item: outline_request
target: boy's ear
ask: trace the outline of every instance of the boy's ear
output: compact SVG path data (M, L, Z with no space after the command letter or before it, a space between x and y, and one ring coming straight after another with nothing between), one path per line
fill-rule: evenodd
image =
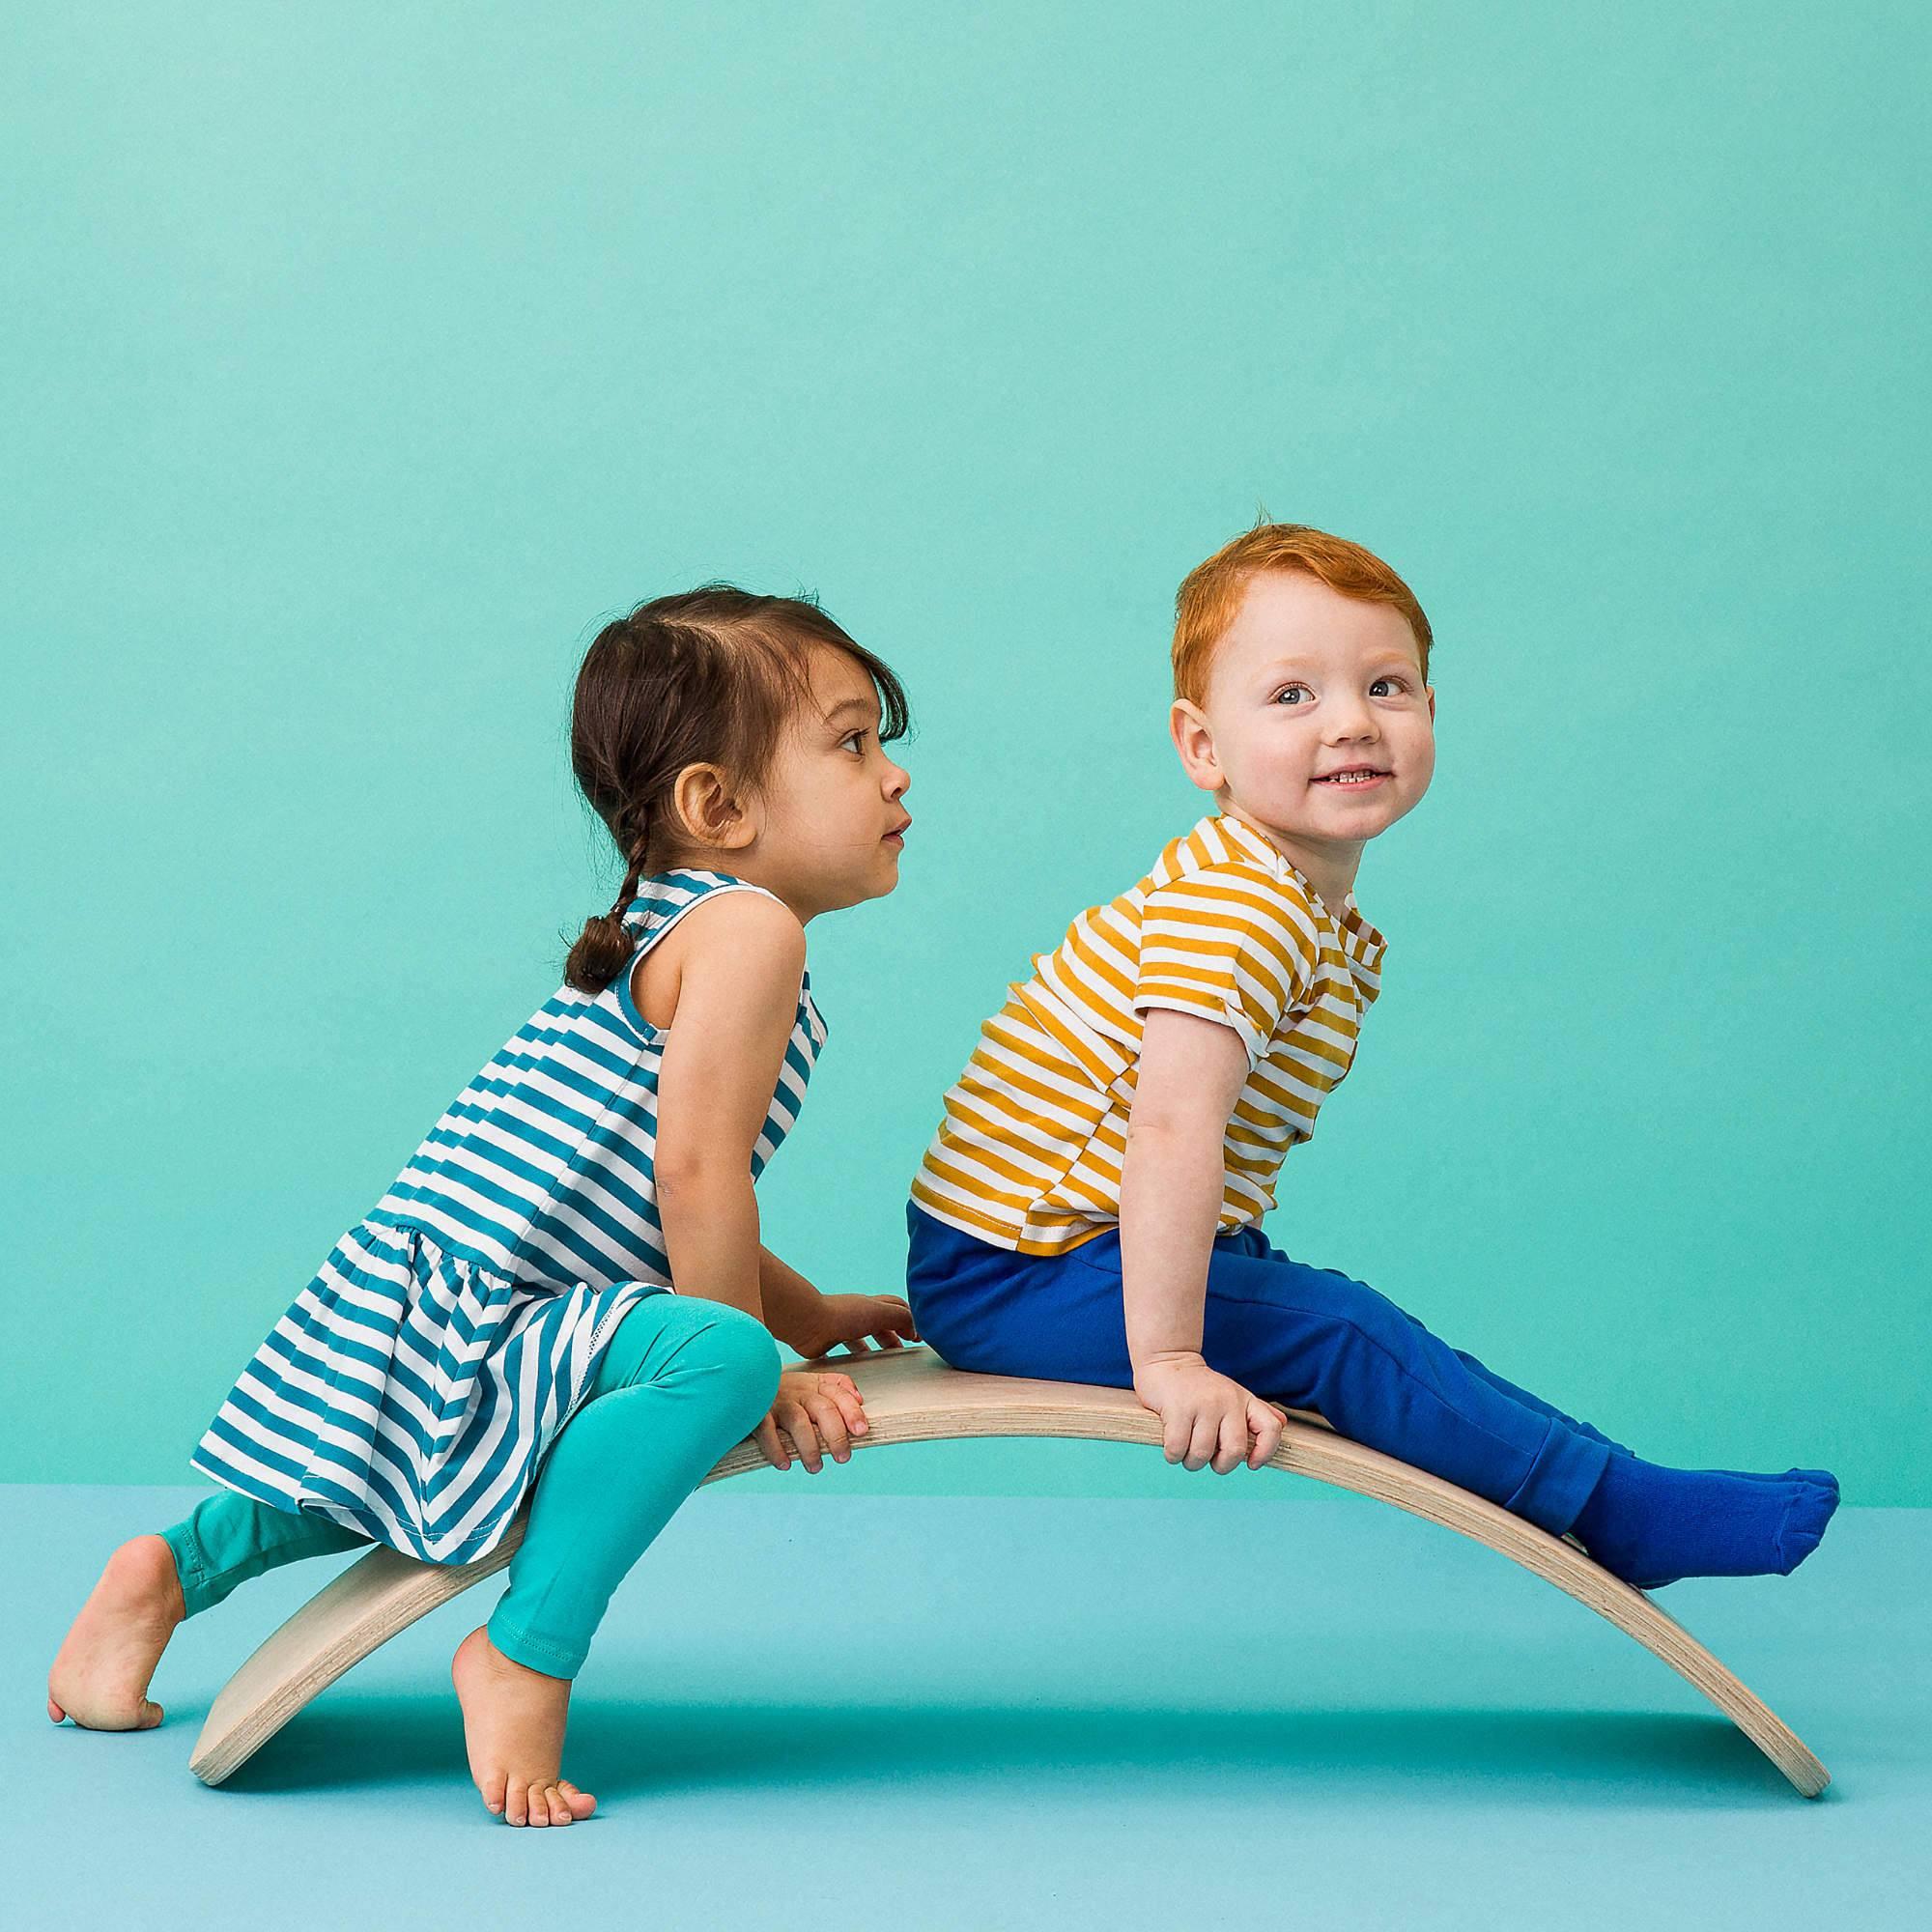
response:
M1186 774L1199 789L1217 791L1225 781L1214 754L1211 731L1204 715L1190 700L1177 699L1170 709L1170 732Z
M714 764L693 764L680 771L673 789L673 805L687 837L700 844L733 850L748 844L755 834L756 826L743 800L732 790L726 774Z

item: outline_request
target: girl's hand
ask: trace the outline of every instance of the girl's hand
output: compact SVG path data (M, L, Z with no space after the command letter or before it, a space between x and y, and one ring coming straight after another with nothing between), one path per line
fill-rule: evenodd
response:
M901 1348L903 1340L919 1340L909 1305L903 1298L884 1295L821 1294L808 1311L798 1338L786 1337L802 1355L811 1358L822 1356L842 1345L853 1353L869 1352L872 1343L885 1350Z
M851 1454L851 1436L867 1433L862 1398L851 1377L838 1373L786 1368L781 1374L779 1391L768 1413L753 1433L753 1439L774 1468L789 1468L793 1452L811 1474L822 1467L822 1445L838 1463L846 1462Z
M1196 1354L1158 1358L1136 1369L1134 1390L1144 1406L1157 1412L1163 1424L1163 1447L1168 1463L1181 1462L1188 1470L1198 1470L1210 1462L1217 1473L1229 1473L1244 1461L1255 1469L1268 1462L1278 1446L1287 1419L1283 1412L1209 1367Z

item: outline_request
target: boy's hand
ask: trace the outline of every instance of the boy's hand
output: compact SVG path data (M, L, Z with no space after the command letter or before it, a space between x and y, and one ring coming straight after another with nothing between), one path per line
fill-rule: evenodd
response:
M789 1468L794 1452L811 1474L820 1470L824 1449L839 1463L849 1459L852 1435L865 1434L868 1428L857 1384L844 1374L786 1368L781 1374L779 1390L770 1410L753 1433L753 1438L773 1467Z
M1244 1461L1255 1469L1265 1464L1277 1449L1287 1419L1283 1412L1211 1368L1197 1353L1161 1356L1136 1368L1134 1389L1142 1404L1160 1415L1166 1459L1196 1471L1210 1463L1216 1473L1229 1473Z
M919 1340L909 1305L903 1298L884 1295L820 1294L796 1323L797 1335L782 1337L808 1359L822 1356L842 1345L853 1353L868 1352L873 1342L883 1349L899 1349L903 1340Z

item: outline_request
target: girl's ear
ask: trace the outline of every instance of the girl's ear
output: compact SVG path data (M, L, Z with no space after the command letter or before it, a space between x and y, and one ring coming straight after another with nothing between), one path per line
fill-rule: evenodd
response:
M693 764L678 774L671 800L686 836L699 844L732 850L748 844L755 833L755 825L742 799L731 787L727 774L714 764Z

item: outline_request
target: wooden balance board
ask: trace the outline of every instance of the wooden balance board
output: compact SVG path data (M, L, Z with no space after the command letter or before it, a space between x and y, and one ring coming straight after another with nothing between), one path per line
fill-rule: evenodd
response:
M1728 1717L1804 1797L1817 1797L1831 1781L1824 1766L1770 1709L1651 1599L1596 1564L1571 1540L1552 1535L1485 1499L1342 1436L1313 1412L1293 1411L1270 1466L1376 1498L1485 1544L1594 1610L1661 1659ZM524 1532L521 1515L494 1551L467 1565L432 1565L379 1545L337 1576L259 1647L215 1697L190 1758L191 1771L210 1786L225 1780L320 1691L415 1620L506 1566ZM851 1375L863 1390L869 1429L853 1446L867 1453L897 1443L984 1437L1062 1437L1161 1446L1159 1420L1127 1390L957 1371L924 1347L833 1357L821 1365ZM727 1454L704 1480L709 1483L768 1464L749 1438Z

